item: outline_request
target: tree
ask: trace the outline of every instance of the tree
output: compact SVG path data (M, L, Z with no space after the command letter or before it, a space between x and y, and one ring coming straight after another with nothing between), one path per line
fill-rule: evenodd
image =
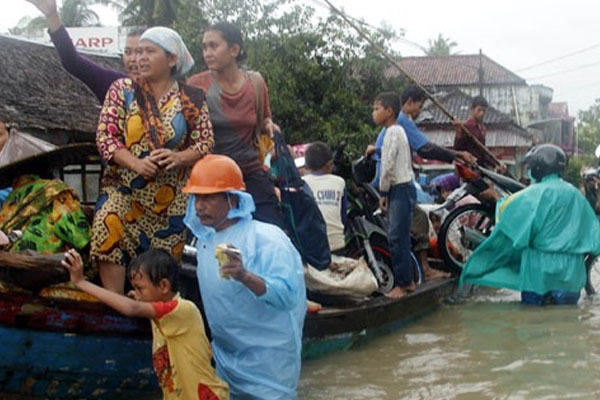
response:
M107 0L65 0L59 10L59 14L62 22L67 27L100 26L99 15L89 7L95 4L107 4ZM45 29L48 25L46 16L33 17L26 16L21 19L15 27L8 29L10 33L16 35L31 34Z
M429 39L428 44L430 45L426 51L426 56L448 56L454 54L452 50L453 48L457 47L457 43L449 38L443 38L441 32L435 40Z
M183 8L196 5L195 11L199 12L199 2L191 0L109 0L108 3L119 12L119 17L123 25L128 26L136 25L139 26L170 26L175 22L178 14Z
M593 105L586 110L580 111L578 117L579 121L577 128L578 149L585 155L593 155L596 148L600 143L600 99L596 99Z

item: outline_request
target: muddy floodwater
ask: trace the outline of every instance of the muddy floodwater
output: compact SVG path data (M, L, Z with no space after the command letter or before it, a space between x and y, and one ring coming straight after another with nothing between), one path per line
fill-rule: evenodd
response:
M443 400L447 399L468 400L499 399L503 400L600 399L600 294L593 298L583 297L578 306L541 308L519 305L519 294L510 291L479 288L473 295L454 304L445 304L438 310L395 332L369 341L347 351L304 362L298 397L303 400ZM596 266L593 280L600 293L600 267ZM21 396L14 396L1 399L24 400ZM162 398L158 395L151 400Z
M583 297L578 306L541 308L519 305L519 296L514 292L501 290L481 289L461 304L444 305L437 311L394 333L378 338L351 350L304 363L300 386L300 398L308 400L345 400L452 399L469 400L492 399L562 399L600 399L600 294L591 299ZM596 274L593 279L599 286Z

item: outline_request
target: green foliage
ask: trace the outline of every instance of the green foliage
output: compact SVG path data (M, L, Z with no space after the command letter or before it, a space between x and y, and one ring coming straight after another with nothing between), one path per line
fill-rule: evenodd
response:
M201 42L204 30L212 23L227 20L239 26L245 36L245 46L248 53L247 68L261 72L267 82L274 119L283 129L289 143L304 143L316 140L324 140L334 147L343 139L349 143L348 150L357 154L362 153L367 144L374 141L378 130L371 121L372 100L380 91L391 90L400 91L403 85L401 79L390 80L384 77L389 64L378 53L337 17L317 18L314 9L297 0L204 0L200 3L192 0L178 0L175 18L169 25L180 33L196 60L195 73L204 70ZM389 43L396 38L396 33L387 26L372 34L372 39L381 47L389 49ZM147 16L137 8L138 14L121 15L122 19L134 25L146 24ZM142 0L121 1L124 10L135 10L131 5Z
M107 4L107 0L64 0L62 5L59 10L59 15L61 20L66 27L100 26L99 16L89 6L97 4ZM43 30L48 27L47 17L41 16L34 18L27 16L21 19L15 27L9 29L10 33L16 35L30 35Z
M190 11L189 7L196 6L196 11L199 11L198 1L189 0L107 0L108 3L119 12L121 22L126 26L171 26L177 19L179 13L185 11Z
M97 2L94 1L85 0L64 0L62 6L59 11L61 19L64 25L68 27L96 26L100 25L99 17L89 6Z
M426 51L426 55L431 56L448 56L453 54L453 48L457 47L457 43L449 38L443 37L441 32L436 39L428 41L429 46Z
M600 99L597 99L593 105L589 109L580 111L578 117L579 121L577 128L578 147L581 152L586 155L593 155L596 148L600 143Z
M570 159L564 176L564 179L579 188L582 184L581 177L581 173L584 168L596 165L596 159L594 156L586 155L584 156L575 156Z
M42 31L48 27L47 19L43 16L33 18L29 16L24 16L18 21L17 25L13 27L8 29L9 33L13 35L30 35L36 32Z

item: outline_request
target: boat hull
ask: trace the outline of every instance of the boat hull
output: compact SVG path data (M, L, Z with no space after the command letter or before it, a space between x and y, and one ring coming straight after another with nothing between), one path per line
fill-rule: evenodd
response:
M330 353L351 348L356 343L365 341L372 337L382 335L401 328L407 324L434 311L440 305L442 301L454 291L456 283L455 279L428 282L420 286L417 291L400 299L394 300L383 297L375 298L360 305L336 308L327 308L316 314L307 315L304 328L303 355L304 359L318 358Z
M142 399L159 393L151 361L151 339L131 338L120 336L104 336L88 334L76 334L60 332L47 332L24 329L0 327L0 389L0 393L18 393L23 395L43 398L66 399L80 398L93 399Z

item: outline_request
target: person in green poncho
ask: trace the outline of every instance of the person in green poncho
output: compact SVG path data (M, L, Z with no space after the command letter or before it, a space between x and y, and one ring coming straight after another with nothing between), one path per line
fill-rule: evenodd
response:
M491 235L473 253L466 264L461 276L461 284L465 283L504 288L521 291L522 303L539 305L552 304L576 304L587 277L584 260L585 254L600 254L600 225L590 205L579 191L560 177L567 165L567 157L561 148L550 144L536 145L526 154L525 159L533 185L502 200L492 188L485 192L497 200L496 216L497 223Z

